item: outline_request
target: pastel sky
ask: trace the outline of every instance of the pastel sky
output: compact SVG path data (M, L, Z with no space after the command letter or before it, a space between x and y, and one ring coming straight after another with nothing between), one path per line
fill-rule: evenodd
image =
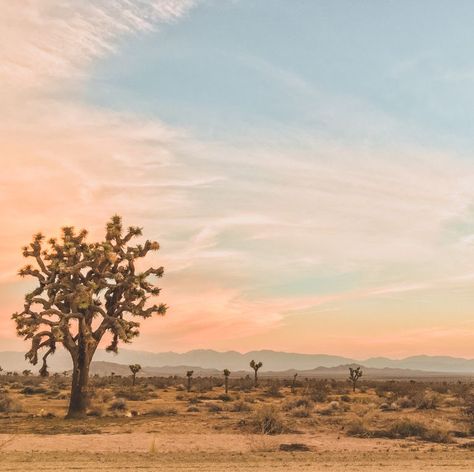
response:
M114 213L122 214L126 224L143 226L145 235L162 243L158 261L166 267L161 300L171 306L167 317L145 322L134 349L158 351L204 348L246 350L265 349L346 355L360 358L375 355L447 354L474 357L474 33L472 1L396 0L355 2L348 0L0 0L0 228L0 350L25 348L16 336L9 316L22 306L22 296L29 286L15 274L23 262L19 249L39 230L52 235L65 223L91 229L91 240L101 235L105 220Z

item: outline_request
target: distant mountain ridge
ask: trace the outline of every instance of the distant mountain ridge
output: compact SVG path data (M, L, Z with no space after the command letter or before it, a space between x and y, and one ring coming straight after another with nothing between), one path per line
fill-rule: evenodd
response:
M103 350L98 350L94 358L94 362L106 362L125 365L138 363L145 367L161 367L196 366L196 368L221 370L227 368L234 372L239 371L250 371L249 362L253 359L264 362L262 371L280 372L293 370L308 371L321 367L326 368L333 368L343 365L356 364L375 369L405 369L429 372L438 372L468 374L474 374L474 359L468 359L445 356L429 356L425 355L413 356L402 359L393 359L382 357L378 357L361 360L332 355L291 353L268 350L251 351L246 353L231 351L222 352L200 349L183 353L167 352L156 353L123 349L116 355L108 353ZM36 370L24 358L24 352L8 351L0 352L0 366L6 371L20 371L24 369ZM68 371L71 367L70 355L62 349L58 350L50 359L50 371Z

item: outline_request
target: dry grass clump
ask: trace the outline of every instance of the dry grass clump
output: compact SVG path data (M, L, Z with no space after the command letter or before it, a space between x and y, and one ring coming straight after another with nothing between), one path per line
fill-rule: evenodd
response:
M208 403L207 406L209 412L214 413L222 412L222 410L223 410L221 406L215 403Z
M248 412L252 410L252 409L248 402L247 402L243 400L239 400L235 402L234 402L231 408L231 411L234 412Z
M256 410L252 419L252 423L255 432L262 434L271 435L280 434L286 431L287 429L281 416L280 411L275 405L265 405Z
M281 391L281 382L278 380L270 380L266 390L265 393L266 396L275 398L279 398L283 397L283 395Z
M306 398L301 398L296 400L290 401L285 401L282 406L282 410L285 411L290 412L291 416L299 418L306 418L311 417L314 409L314 404L310 399Z
M0 393L0 412L5 413L17 413L22 411L22 407L21 403L11 398L8 394L4 393Z
M94 405L88 410L87 415L93 417L103 417L105 414L105 410L103 406L101 405Z
M436 409L440 406L441 400L440 395L434 392L430 392L426 393L424 392L419 394L414 398L415 404L417 409L422 410L432 409Z
M118 398L110 405L109 409L112 411L126 411L127 409L127 401L123 398Z
M170 416L176 416L178 413L177 409L173 408L166 408L156 407L152 409L146 413L151 416L163 417Z
M330 416L334 414L346 411L350 408L350 406L346 404L342 404L337 401L331 401L328 405L328 406L319 410L318 411L319 414L325 416Z
M128 389L119 390L116 392L116 396L131 401L145 401L151 399L157 398L157 394L155 392L145 389L137 389L132 388Z
M308 398L313 402L324 402L327 400L330 390L330 386L326 381L322 380L310 380L304 390L304 395Z
M372 430L368 428L366 421L358 417L348 425L347 434L351 436L364 437L374 437L396 439L416 438L430 442L443 443L447 443L452 442L452 438L450 434L446 429L435 427L429 427L422 423L408 418L403 418L396 420L385 429Z

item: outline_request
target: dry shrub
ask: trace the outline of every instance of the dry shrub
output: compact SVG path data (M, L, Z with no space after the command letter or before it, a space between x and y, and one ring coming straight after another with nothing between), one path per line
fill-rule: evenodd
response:
M304 393L311 401L316 402L326 402L329 392L329 386L326 381L318 380L313 380L308 383L305 389Z
M209 412L215 413L222 412L222 407L215 403L208 403L207 406Z
M266 396L277 398L279 398L283 396L283 395L280 390L281 388L281 382L278 380L270 380L270 381L267 388L265 392Z
M230 395L226 394L222 394L218 396L217 399L222 401L224 402L228 402L233 401L233 399Z
M448 443L452 441L450 434L447 430L435 427L429 428L421 422L415 421L408 418L403 418L392 423L388 430L382 431L377 431L373 433L373 436L382 437L386 437L396 439L401 439L411 437L416 437L423 440L440 443Z
M280 451L291 452L303 452L310 451L310 449L306 444L302 443L291 443L287 444L280 444L279 449Z
M234 412L248 412L252 410L251 406L245 401L243 400L239 400L232 405L231 411Z
M436 409L440 406L441 399L439 394L432 392L425 393L419 394L415 397L415 402L416 408L420 410L432 409Z
M129 388L131 389L121 390L116 392L116 396L131 401L145 401L153 398L157 398L156 393L145 390Z
M4 393L0 393L0 412L5 413L14 413L21 412L22 408L21 404L17 401L13 399L8 395Z
M327 407L322 409L318 411L318 413L324 416L329 416L334 414L340 411L341 407L340 403L336 401L331 401ZM341 409L345 409L345 406L344 408Z
M87 413L88 416L96 417L100 417L104 416L105 412L105 411L102 405L95 405L91 407Z
M306 398L299 398L301 399L293 400L287 400L283 403L282 408L283 411L290 411L299 408L313 408L313 403L310 399Z
M273 405L265 405L256 411L253 418L253 422L254 428L257 433L270 435L279 434L283 433L286 429L284 422L277 407Z
M346 431L349 436L364 437L370 437L371 434L365 422L362 418L356 418L349 422L347 426Z
M127 403L125 399L123 398L118 398L110 405L109 409L112 411L123 411L127 410Z
M170 416L175 416L179 413L178 412L175 408L167 408L155 407L147 413L148 415L153 416L161 417Z
M301 418L308 418L312 416L313 408L309 406L303 406L293 409L292 413L290 414L294 417Z

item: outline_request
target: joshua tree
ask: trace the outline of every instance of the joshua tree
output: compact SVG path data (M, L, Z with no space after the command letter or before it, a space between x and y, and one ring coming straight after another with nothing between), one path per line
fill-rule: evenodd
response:
M150 297L159 295L160 289L149 280L150 276L159 277L163 276L163 268L149 268L142 271L137 268L139 259L144 258L148 253L160 249L157 242L147 241L143 244L132 245L130 240L142 234L141 228L131 226L124 232L120 216L115 216L107 223L105 238L102 242L86 243L87 230L76 232L73 227L64 227L60 239L51 238L47 243L42 233L36 234L30 245L23 248L23 256L35 260L35 266L27 265L18 272L22 276L31 276L36 279L36 288L25 296L24 310L13 315L19 335L31 341L31 348L25 356L34 366L38 361L38 351L43 347L46 351L42 358L41 375L47 375L47 357L55 352L57 344L62 344L71 355L73 366L71 395L67 417L79 417L85 414L88 403L88 385L90 364L97 347L106 333L110 335L110 345L105 349L117 353L119 341L130 343L139 333L139 324L132 317L148 318L155 314L164 315L167 307L163 304L157 305L149 303Z
M263 365L262 361L257 363L253 360L252 359L249 365L254 371L254 386L257 387L258 385L258 371Z
M141 369L142 368L140 364L132 364L134 365L129 365L129 369L131 370L132 374L132 386L135 386L136 380L136 376L137 374Z
M30 370L23 370L22 373L23 376L30 376L32 373L32 371Z
M356 390L356 384L360 377L362 377L363 373L360 366L355 368L349 367L349 378L348 380L352 383L353 387L353 392L357 391Z
M225 370L223 372L224 376L225 394L228 394L228 379L230 375L231 372L227 369L223 369Z
M296 393L296 378L297 380L298 373L295 373L293 377L292 383L291 386L291 391L293 394Z
M191 390L191 386L192 378L194 371L192 370L186 372L187 380L187 391L190 392Z

